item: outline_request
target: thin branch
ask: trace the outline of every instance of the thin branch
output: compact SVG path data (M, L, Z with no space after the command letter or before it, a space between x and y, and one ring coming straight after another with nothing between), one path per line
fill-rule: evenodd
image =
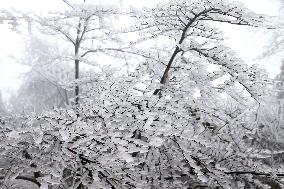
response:
M233 174L237 175L248 174L262 176L268 176L272 177L273 175L269 173L258 172L254 171L232 171L230 172L223 172L226 174ZM279 174L274 174L279 177L284 177L284 174L277 173Z
M211 11L213 9L210 9L202 11L200 13L196 14L195 15L188 23L184 28L181 35L180 39L178 43L179 45L183 43L183 42L187 36L186 34L188 30L189 27L201 16ZM177 54L183 50L179 49L181 48L177 46L174 51L171 57L165 70L164 71L163 75L160 81L161 84L165 84L167 77L168 77L168 73ZM161 90L162 89L156 89L153 94L154 95L160 94Z
M74 9L76 8L72 5L71 4L71 3L66 0L61 0L73 9Z
M201 50L196 48L193 48L189 50L195 51L207 58L209 58L216 62L220 62L220 60L216 57L209 56L209 55L205 53ZM256 100L257 103L258 101L251 92L250 90L243 82L239 81L238 81L245 89L251 96L252 98ZM226 64L217 64L225 67L227 67ZM229 75L233 77L235 76L232 74L233 73L228 72Z
M149 56L145 56L147 55L140 54L137 52L130 51L126 50L123 50L123 48L103 48L99 49L95 49L89 50L85 52L81 55L81 58L85 57L87 54L92 53L100 52L105 51L115 51L131 54L133 54L144 57L145 58L152 58Z
M18 180L22 180L29 181L35 184L39 187L42 185L33 177L23 176L18 176L14 179ZM4 179L5 177L4 176L0 176L0 180Z
M88 20L92 17L89 17L84 20L84 25L83 30L80 37L79 38L78 43L80 44L82 41L84 36L87 31L87 27L88 29L87 24Z
M55 28L55 30L59 32L63 35L74 45L76 45L74 38L73 40L70 34L58 28Z

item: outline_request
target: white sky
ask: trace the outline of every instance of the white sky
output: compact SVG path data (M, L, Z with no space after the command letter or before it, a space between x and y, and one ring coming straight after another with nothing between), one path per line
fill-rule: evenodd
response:
M262 67L267 69L271 76L275 76L279 72L280 58L275 56L261 61L254 60L268 42L269 36L268 32L263 30L261 31L245 27L236 27L226 26L224 28L225 34L228 39L227 44L235 50L243 60L250 64L255 63L259 63ZM10 56L20 57L20 56L24 46L22 38L17 34L8 29L8 25L0 25L0 39L1 43L0 48L0 89L2 92L5 99L9 96L7 93L16 91L20 84L20 74L24 72L25 67L16 63ZM65 5L59 0L0 0L0 9L13 8L17 10L28 11L35 11L40 14L50 10L53 11L59 10ZM278 15L280 4L280 0L238 0L244 3L249 8L257 13L273 15ZM133 6L149 6L155 3L167 1L165 0L117 0L120 3L124 3ZM99 0L105 3L115 0Z
M281 57L277 56L272 56L258 61L255 57L260 55L269 43L269 39L271 35L268 30L263 29L262 31L257 28L243 27L233 26L227 25L227 27L224 27L225 35L229 38L227 43L231 48L235 50L244 61L249 64L253 64L258 63L261 67L266 69L271 77L276 76L279 72ZM239 0L242 2L250 9L257 13L262 14L267 14L273 16L277 16L280 12L281 0Z

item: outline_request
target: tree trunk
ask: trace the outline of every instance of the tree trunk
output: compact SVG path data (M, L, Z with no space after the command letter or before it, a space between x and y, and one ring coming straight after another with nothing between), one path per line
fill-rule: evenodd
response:
M76 82L79 78L79 60L77 56L79 52L79 45L77 45L79 44L75 45L75 57L76 55L75 64L75 78ZM75 88L75 103L76 105L79 104L79 85L76 83Z

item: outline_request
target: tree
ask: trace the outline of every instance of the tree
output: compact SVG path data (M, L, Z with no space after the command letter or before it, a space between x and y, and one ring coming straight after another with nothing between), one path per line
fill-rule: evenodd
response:
M146 25L150 28L145 32L154 34L150 38L160 37L163 36L175 42L175 44L169 47L170 51L162 52L165 54L171 54L167 63L160 59L154 61L163 66L162 64L166 65L159 83L164 85L167 79L166 78L174 64L189 64L191 58L195 55L204 62L216 65L220 68L218 74L210 74L210 79L214 80L227 74L231 77L232 82L229 82L225 85L229 86L234 83L234 80L240 83L251 96L256 98L252 91L250 82L254 75L240 59L236 57L234 52L231 51L226 47L222 45L222 38L219 31L215 28L210 27L209 22L218 22L239 25L243 25L257 27L266 21L260 18L264 17L260 15L252 15L245 17L242 15L252 13L246 9L240 11L234 4L224 5L223 2L216 2L207 1L188 3L181 1L175 5L169 6L162 6L158 8L155 14L145 13L140 18L145 21L140 25ZM165 20L168 18L172 18L171 22ZM186 11L190 8L190 12ZM188 7L193 5L193 7Z
M262 58L266 58L276 54L280 55L282 58L283 48L284 40L283 36L284 32L283 27L283 14L280 13L280 14L275 17L272 20L271 18L271 23L273 23L273 25L272 30L269 30L269 41L263 51L259 57L260 59ZM280 8L283 9L283 6Z
M4 169L6 186L12 180L26 174L34 175L32 180L46 189L49 185L55 188L249 188L264 188L270 186L283 187L283 164L273 167L262 162L263 156L271 156L274 152L261 149L249 144L246 139L256 132L258 104L262 102L259 95L266 92L265 86L267 77L257 66L248 67L227 48L221 44L222 38L221 33L210 25L211 21L250 26L263 26L264 17L252 13L240 5L213 0L189 1L175 0L150 10L146 9L139 16L141 23L137 26L146 39L159 36L169 44L173 42L172 46L153 49L148 47L149 53L145 50L141 53L146 58L130 76L115 76L110 69L97 73L96 81L83 86L84 96L76 109L62 108L38 116L34 115L18 118L18 124L9 119L3 126L6 130L1 144L5 157L14 159L8 169ZM230 79L217 87L212 81L225 75ZM213 73L205 68L210 64L216 64L219 70ZM244 95L234 83L237 83L248 93ZM227 93L227 99L219 95L222 91ZM200 90L200 97L195 96L195 89ZM142 81L145 90L138 88Z
M63 47L59 48L58 45L48 41L47 39L42 39L38 37L34 34L29 34L29 36L26 36L26 50L24 54L21 58L15 58L18 63L25 65L30 67L30 70L24 74L22 85L18 91L9 101L11 112L24 113L26 114L32 112L40 113L45 110L49 110L55 106L60 107L64 107L69 104L69 98L70 92L64 84L70 81L73 75L72 70L68 62L64 61L62 57L63 51L64 53Z
M283 97L284 93L283 94L284 77L284 66L283 61L282 59L282 64L280 68L280 72L276 77L275 79L276 83L276 89L278 89L278 93L277 98L279 99L283 99L284 95Z
M5 107L2 97L1 89L0 91L0 113L4 113L5 109Z
M40 26L41 32L49 35L60 36L64 37L67 41L72 47L72 53L69 54L69 59L74 61L74 77L77 82L79 78L79 68L80 62L86 62L85 57L91 53L98 53L108 51L106 50L113 51L117 48L113 48L118 40L117 38L114 38L109 34L112 28L110 18L115 16L120 13L112 7L107 7L99 6L88 3L84 0L83 3L72 3L67 0L61 0L68 6L68 10L62 11L64 12L51 13L45 17L38 16L34 15L25 15L25 17L29 22L38 23ZM79 100L79 85L75 83L75 104L78 104ZM92 61L87 61L88 64Z

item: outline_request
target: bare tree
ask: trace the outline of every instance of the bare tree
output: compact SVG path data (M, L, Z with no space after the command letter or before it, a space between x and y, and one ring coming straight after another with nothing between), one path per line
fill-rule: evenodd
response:
M91 53L97 53L104 52L108 50L116 50L112 47L116 45L114 42L118 42L118 38L112 38L110 34L111 28L111 18L119 14L118 11L111 7L104 7L95 5L88 3L84 0L83 3L78 4L69 2L68 0L63 0L61 1L67 5L67 10L61 12L51 13L48 16L44 17L33 15L25 15L26 19L27 19L31 22L39 24L39 28L41 32L48 35L61 36L67 40L68 44L71 44L73 51L69 54L67 54L66 58L74 61L74 69L75 87L74 91L75 97L75 104L78 104L79 100L79 86L78 81L80 77L80 63L86 61L85 57Z

